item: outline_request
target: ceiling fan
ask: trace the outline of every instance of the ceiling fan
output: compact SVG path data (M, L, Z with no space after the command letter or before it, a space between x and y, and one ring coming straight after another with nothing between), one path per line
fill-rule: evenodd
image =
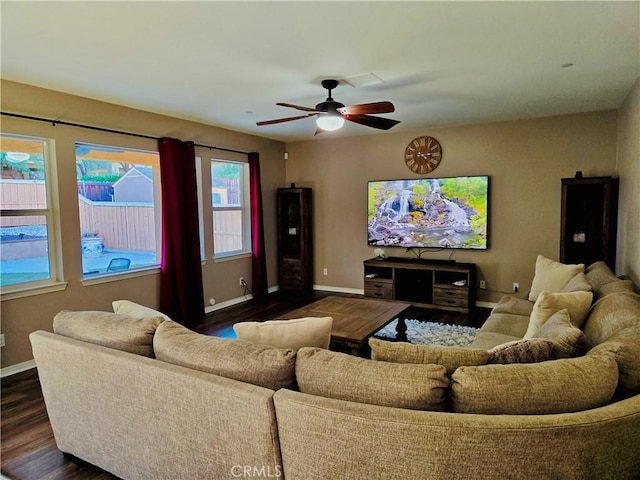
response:
M385 101L347 106L334 100L330 92L338 86L339 80L327 79L321 82L323 88L328 90L327 100L318 104L314 108L285 103L277 103L276 105L283 106L312 113L304 115L257 122L258 126L269 125L312 117L316 117L317 129L315 135L324 131L332 131L337 130L343 126L345 120L378 129L387 130L400 123L400 121L369 115L394 112L394 106L391 102Z

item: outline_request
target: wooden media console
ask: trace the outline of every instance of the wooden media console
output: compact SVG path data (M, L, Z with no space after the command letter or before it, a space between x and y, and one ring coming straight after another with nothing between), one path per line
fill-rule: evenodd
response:
M384 259L370 259L364 261L364 283L365 297L402 301L416 306L469 313L475 306L476 265L472 263L459 263L452 261L439 261L421 260L398 257L392 257Z

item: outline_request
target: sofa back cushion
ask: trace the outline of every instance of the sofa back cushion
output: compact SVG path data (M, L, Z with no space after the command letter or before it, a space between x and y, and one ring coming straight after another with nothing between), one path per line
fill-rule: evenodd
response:
M444 366L448 376L460 366L483 365L487 363L489 355L488 350L462 347L454 347L431 345L419 345L403 342L390 342L370 337L371 356L372 360L396 363L421 364L432 364Z
M329 347L333 321L332 317L306 317L298 319L282 320L274 320L263 322L242 322L235 324L233 328L239 339L245 340L278 348L291 348L297 350L303 347L316 347L328 349Z
M618 380L618 371L616 361L610 352L600 352L581 357L538 363L461 367L452 374L451 398L453 411L464 413L493 414L550 414L581 411L606 405L614 395Z
M114 313L98 311L62 311L53 318L53 327L54 333L79 340L115 349L148 357L154 358L153 338L157 328L164 320L160 317L153 317L145 319L135 318Z
M129 300L117 300L112 302L112 307L115 313L125 315L136 318L144 318L142 319L157 317L161 317L167 321L173 321L170 317L161 312Z
M445 391L449 384L444 367L438 365L402 364L370 360L349 355L317 348L303 348L298 351L296 363L296 376L300 392L331 398L376 405L418 410L445 410Z
M194 332L175 322L164 322L157 330L153 343L157 358L163 361L276 390L280 388L292 388L294 384L295 362L296 351L289 349L278 349L245 341L212 337Z

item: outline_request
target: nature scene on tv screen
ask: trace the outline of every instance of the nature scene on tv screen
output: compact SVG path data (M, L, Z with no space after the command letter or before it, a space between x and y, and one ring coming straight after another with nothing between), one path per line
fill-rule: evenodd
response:
M461 177L384 181L373 181L368 183L368 244L372 246L396 246L410 248L444 248L487 249L487 239L488 176L475 176L473 177Z

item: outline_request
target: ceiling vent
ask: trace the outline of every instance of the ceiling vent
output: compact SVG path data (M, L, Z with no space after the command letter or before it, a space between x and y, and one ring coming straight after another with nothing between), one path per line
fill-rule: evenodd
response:
M346 78L339 79L340 81L357 88L358 87L362 87L374 85L384 83L384 81L379 77L372 73L365 74Z

